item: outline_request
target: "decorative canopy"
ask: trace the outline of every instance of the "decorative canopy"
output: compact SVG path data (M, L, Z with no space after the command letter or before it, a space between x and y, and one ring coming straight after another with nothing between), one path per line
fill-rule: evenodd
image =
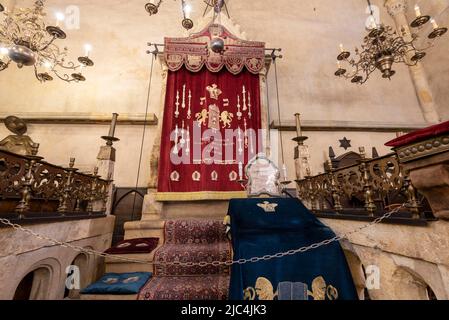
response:
M248 41L242 40L233 35L224 26L217 24L211 24L202 31L185 38L165 38L165 57L169 70L173 71L177 71L184 65L190 72L199 72L205 64L207 69L212 72L219 72L225 66L230 73L237 74L241 72L245 66L252 74L257 74L264 68L265 48L265 42ZM216 53L210 49L211 40L218 38L224 40L224 52L220 53Z

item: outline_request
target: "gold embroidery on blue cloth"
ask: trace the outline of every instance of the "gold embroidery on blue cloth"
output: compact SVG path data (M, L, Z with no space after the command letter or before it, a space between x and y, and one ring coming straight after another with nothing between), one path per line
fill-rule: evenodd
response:
M255 287L249 287L243 290L243 300L256 300L256 298L259 300L274 300L278 295L278 291L274 291L273 285L268 279L263 277L259 277L256 281ZM335 287L331 285L327 285L323 277L319 276L314 279L311 286L312 291L308 290L307 291L308 296L313 298L313 300L326 300L326 298L329 300L337 300L339 295L338 296L338 291Z
M133 277L131 277L124 280L123 281L124 284L134 283L138 281L139 281L140 278L137 276Z
M113 284L114 284L118 282L118 279L116 278L108 278L102 281L105 283L110 285Z
M244 290L244 300L255 300L256 296L259 300L273 300L277 296L277 292L274 292L273 286L269 280L263 277L259 277L256 281L255 287L248 287L248 288Z
M256 205L263 209L266 213L272 213L276 212L276 208L278 205L278 204L267 202L269 201L265 201L262 203L260 203Z
M312 297L313 297L314 300L326 300L326 295L329 300L334 300L338 299L338 292L336 288L330 285L328 287L323 277L319 276L320 277L315 278L312 283L312 291L308 291L308 295Z

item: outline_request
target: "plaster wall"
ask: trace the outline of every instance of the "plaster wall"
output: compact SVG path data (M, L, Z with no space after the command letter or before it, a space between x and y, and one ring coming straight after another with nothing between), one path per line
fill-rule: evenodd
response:
M359 44L364 35L364 26L367 16L365 2L357 0L269 1L248 1L228 0L228 6L232 20L247 39L266 41L268 47L281 47L284 58L277 61L281 115L282 121L292 121L294 113L301 112L303 119L327 122L331 121L386 122L405 125L423 123L423 119L410 75L406 67L396 66L397 75L390 81L382 79L376 72L363 87L335 77L336 59L340 43L350 49ZM178 1L163 2L159 14L149 17L143 7L143 2L135 0L127 1L111 0L106 7L102 1L74 0L48 0L48 20L52 20L56 11L65 12L71 5L80 9L80 29L66 29L69 38L62 43L70 49L72 59L84 53L83 45L90 42L93 46L92 56L96 65L84 73L88 79L85 83L69 84L59 81L42 84L35 79L32 70L18 70L14 65L0 74L0 115L31 113L35 115L42 113L65 114L69 113L108 114L115 112L123 114L140 114L145 113L151 58L146 52L148 42L162 42L165 36L186 36L185 32L180 25L181 15ZM31 124L29 132L33 139L41 143L41 154L51 163L66 164L70 156L76 157L79 169L91 170L99 147L103 142L98 138L108 132L107 126L90 125ZM115 181L118 186L135 186L142 131L142 126L119 126L116 134L122 141L117 144L117 163ZM444 49L449 42L443 38L438 46L429 52L426 65L439 110L446 118L447 85L445 68L449 65ZM312 167L319 172L324 159L323 152L346 134L338 132L309 133L312 156ZM154 73L148 111L162 119L160 112L162 83L160 62L155 62ZM348 134L355 145L376 146L380 152L384 142L394 137L394 134L360 133ZM150 152L157 136L155 127L150 127L146 136L139 186L148 185ZM447 1L430 0L423 2L423 11L437 14L440 24L449 24L447 13ZM273 66L268 76L270 115L272 120L278 119L274 72ZM285 139L288 170L293 173L293 146L288 132ZM193 8L192 18L198 25L202 23L203 2L192 0ZM383 0L376 0L382 22L394 24L383 6ZM6 1L6 5L31 5L31 0ZM0 127L0 138L8 134L5 128ZM413 10L409 8L409 17L413 17Z

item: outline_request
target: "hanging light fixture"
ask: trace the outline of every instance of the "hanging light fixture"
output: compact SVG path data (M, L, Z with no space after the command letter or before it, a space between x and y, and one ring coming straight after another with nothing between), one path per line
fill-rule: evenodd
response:
M414 66L425 57L427 49L433 46L433 41L443 35L447 32L447 28L438 26L435 20L426 15L422 15L418 6L415 6L416 19L409 25L413 28L419 30L431 20L433 31L427 36L430 40L425 48L417 48L417 41L419 37L416 33L412 33L410 40L405 39L407 32L404 27L395 32L392 27L381 24L377 24L372 11L371 2L367 0L371 13L371 24L369 32L365 37L361 46L361 50L355 48L355 58L351 58L351 53L340 44L340 53L337 57L337 64L338 68L334 75L350 79L352 83L361 84L365 83L369 77L375 70L379 70L382 74L383 78L391 79L395 72L392 68L395 63L403 63L409 66ZM350 72L343 66L343 62L347 63L352 70ZM398 35L398 31L400 31L402 35Z
M145 5L145 9L149 14L150 16L158 13L159 8L162 2L162 0L156 1L158 0L150 0L150 2Z
M190 14L192 10L191 4L187 4L185 0L181 0L181 7L183 16L182 25L186 30L190 30L194 25L193 21L190 18ZM157 14L159 12L159 8L162 2L162 0L150 0L150 2L146 3L145 8L145 9L149 14L150 16L153 15Z
M183 16L182 23L183 28L188 30L193 29L194 23L190 16L192 11L192 6L185 1L186 0L181 0L181 8ZM203 16L205 15L209 7L214 8L214 18L221 13L223 7L225 8L228 18L230 17L225 0L203 0L206 5ZM149 14L151 16L157 14L159 11L160 5L162 4L162 0L151 0L145 4L145 9Z
M77 82L86 80L82 73L83 67L90 67L94 65L93 61L89 58L89 54L92 49L91 45L86 45L86 50L85 55L78 58L78 64L71 61L67 62L68 48L62 49L55 44L56 40L62 40L66 38L66 33L58 26L64 19L64 15L59 12L56 16L56 25L49 25L43 20L46 15L44 11L45 0L37 0L32 8L21 8L11 11L7 11L4 6L0 4L0 71L7 69L13 61L20 69L24 66L33 66L36 78L40 81L44 82L53 80L53 75L62 80L68 82Z
M183 16L182 25L186 30L190 30L194 25L193 21L190 19L190 15L192 11L192 8L190 4L187 4L185 0L182 0L182 8Z

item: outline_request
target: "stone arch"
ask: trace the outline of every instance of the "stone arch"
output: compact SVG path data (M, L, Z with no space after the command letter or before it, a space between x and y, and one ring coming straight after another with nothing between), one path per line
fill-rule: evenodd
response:
M31 300L43 300L52 299L52 290L59 280L61 269L59 261L53 258L47 258L32 265L20 278L20 282L16 286L14 299Z
M430 299L429 295L433 293L433 291L428 283L416 272L410 268L405 266L399 266L393 273L391 278L392 284L392 289L395 291L394 294L398 299L405 300L428 300Z
M366 300L366 278L363 264L362 264L361 260L355 251L348 248L343 248L347 263L348 263L357 293L360 300Z
M72 258L72 262L68 265L64 271L66 275L64 283L64 298L73 299L79 299L79 294L80 290L86 287L90 282L92 268L91 267L92 262L91 256L86 253L80 253ZM79 284L79 288L76 287L70 288L67 287L67 281L68 277L75 277L75 285ZM67 270L71 266L76 266L80 273L75 274L76 270Z

